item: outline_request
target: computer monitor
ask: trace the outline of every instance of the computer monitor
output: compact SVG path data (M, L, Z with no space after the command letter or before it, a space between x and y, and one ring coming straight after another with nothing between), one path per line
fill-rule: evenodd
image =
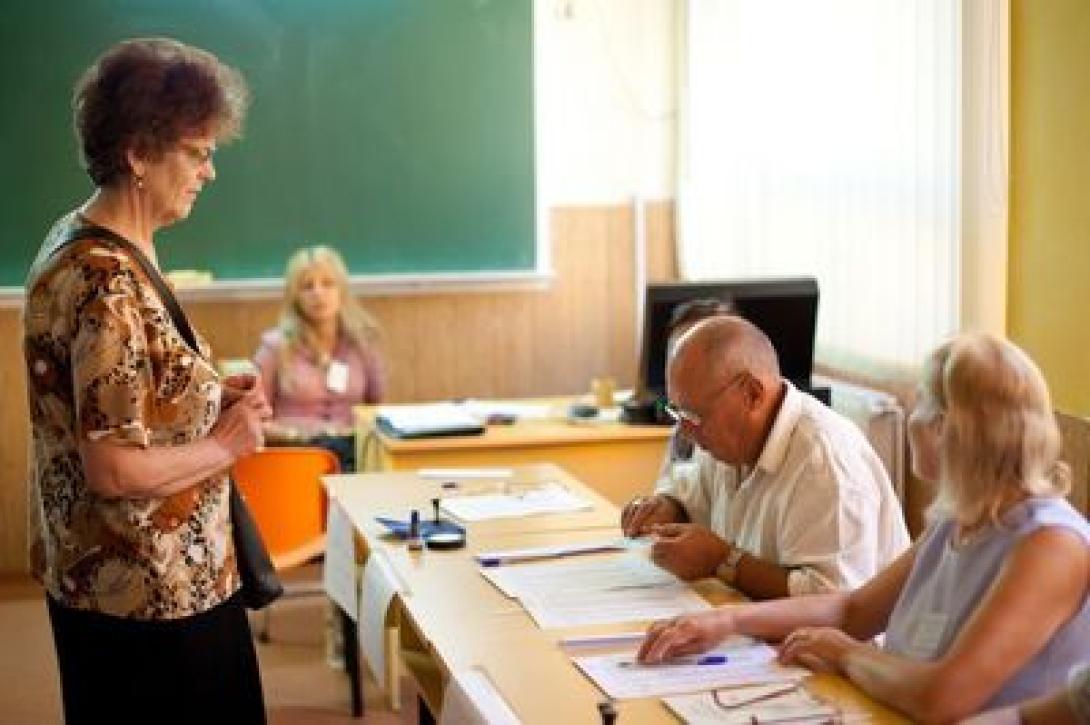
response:
M810 390L819 292L817 282L814 278L787 278L783 279L734 280L676 283L651 283L646 287L640 361L637 388L639 398L661 398L666 396L665 370L668 324L675 308L685 302L704 299L718 299L729 305L733 311L758 327L768 336L778 355L782 375L803 390Z

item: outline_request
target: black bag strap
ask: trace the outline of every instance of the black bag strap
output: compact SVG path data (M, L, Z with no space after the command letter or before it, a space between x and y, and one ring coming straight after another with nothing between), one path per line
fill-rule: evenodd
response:
M138 246L113 231L101 226L92 224L71 228L65 235L61 242L53 249L50 257L77 241L86 239L95 240L107 240L118 245L139 265L155 289L161 301L168 312L176 329L190 348L199 356L204 357L188 319L171 289L159 271L150 261Z

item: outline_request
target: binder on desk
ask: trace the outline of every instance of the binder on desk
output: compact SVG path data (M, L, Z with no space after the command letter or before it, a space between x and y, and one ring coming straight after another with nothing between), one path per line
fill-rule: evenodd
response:
M380 408L376 420L377 426L385 433L393 437L410 439L443 436L478 435L484 433L485 427L481 420L455 405L450 403L401 406Z

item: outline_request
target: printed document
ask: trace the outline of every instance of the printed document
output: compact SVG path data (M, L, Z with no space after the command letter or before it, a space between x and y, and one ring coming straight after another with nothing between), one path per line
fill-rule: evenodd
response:
M591 502L572 493L559 483L546 483L540 486L511 493L495 493L449 497L442 500L441 509L450 515L464 522L470 522L535 515L573 512L592 508Z
M748 685L793 682L800 680L809 674L805 669L780 665L775 662L775 651L769 645L744 637L735 637L699 657L682 658L657 665L642 665L635 663L635 650L620 653L572 658L576 665L595 682L600 689L614 699L657 697Z
M330 502L328 509L325 556L323 567L323 586L327 596L352 618L356 620L359 603L359 596L354 541L354 527L340 502L333 498Z
M377 424L393 435L405 438L414 438L435 436L480 434L485 430L482 421L451 402L414 405L386 406L379 409L376 419Z
M444 692L443 704L440 713L440 725L518 725L520 721L511 709L509 705L495 687L485 671L480 667L454 672Z
M382 683L386 681L386 648L387 632L385 622L386 614L395 594L400 591L404 593L404 588L392 565L381 551L375 549L368 558L363 572L358 622L359 644L363 657L376 681Z
M582 560L481 569L481 573L509 597L518 598L539 627L552 628L652 620L709 609L710 605L686 584L640 555L627 555Z

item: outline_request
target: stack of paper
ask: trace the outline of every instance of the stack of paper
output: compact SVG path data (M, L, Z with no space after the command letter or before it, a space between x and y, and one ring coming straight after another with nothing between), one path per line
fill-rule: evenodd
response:
M481 566L497 566L551 559L587 554L599 553L611 551L620 551L630 548L629 540L617 538L599 541L587 542L579 544L546 546L483 552L478 553L473 556Z
M766 644L739 636L700 657L682 658L657 665L635 665L634 652L573 658L574 662L608 695L615 699L630 699L690 693L746 685L797 682L809 673L803 668L780 666L775 662L776 652Z
M596 559L482 569L482 574L509 597L518 598L536 623L543 628L553 628L622 622L654 620L707 609L711 606L687 585L668 572L657 567L643 556L628 555Z
M494 493L451 497L442 499L441 510L462 521L469 522L503 518L511 518L542 514L550 514L571 512L593 508L591 502L572 493L558 483L546 483L541 486L514 493Z
M448 403L380 407L376 421L381 429L394 436L404 438L413 438L452 435L467 435L484 433L484 426L481 420L456 405Z

